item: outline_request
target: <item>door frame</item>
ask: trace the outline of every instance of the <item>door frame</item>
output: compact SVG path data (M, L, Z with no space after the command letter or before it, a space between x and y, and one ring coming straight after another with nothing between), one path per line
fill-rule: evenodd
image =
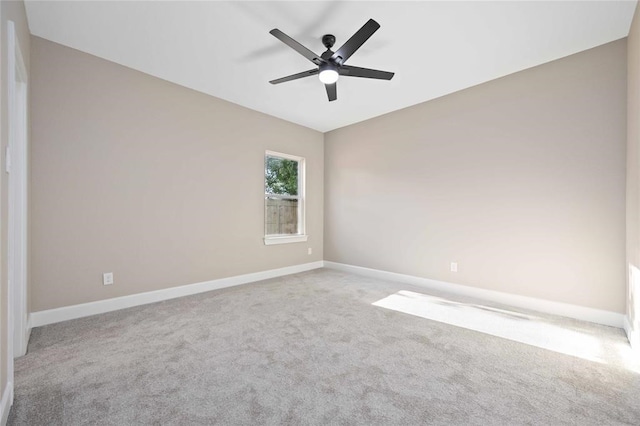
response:
M27 299L27 201L28 109L28 76L13 21L7 21L8 25L7 43L8 73L8 125L9 139L5 159L5 170L8 176L8 267L9 343L9 380L13 381L13 358L26 354L30 327L28 322Z

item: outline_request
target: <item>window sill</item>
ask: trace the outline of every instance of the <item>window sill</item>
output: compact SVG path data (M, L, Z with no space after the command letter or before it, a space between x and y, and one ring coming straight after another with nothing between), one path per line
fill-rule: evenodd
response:
M264 244L267 245L285 244L289 243L306 242L309 236L306 235L289 235L285 236L274 236L264 237Z

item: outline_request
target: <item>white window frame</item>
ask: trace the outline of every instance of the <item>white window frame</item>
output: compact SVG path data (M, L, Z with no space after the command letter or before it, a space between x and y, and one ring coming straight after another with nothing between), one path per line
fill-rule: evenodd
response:
M305 242L309 239L306 234L305 217L305 212L306 196L305 191L306 169L305 158L303 157L267 150L265 152L263 164L268 156L281 158L298 162L298 193L297 197L298 201L298 234L278 234L266 235L266 223L264 231L264 245L270 245ZM265 207L267 197L274 197L274 194L267 194L265 190L264 194L265 198ZM263 171L263 188L266 183L266 177ZM266 217L263 217L263 222L265 222ZM266 207L263 214L266 215ZM276 199L279 196L275 195Z

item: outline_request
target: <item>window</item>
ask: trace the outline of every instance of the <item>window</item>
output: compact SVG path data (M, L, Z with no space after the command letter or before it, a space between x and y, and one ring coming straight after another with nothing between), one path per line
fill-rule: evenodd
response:
M305 169L304 158L291 155L267 151L265 155L265 235L264 240L266 245L307 241L304 223L304 179Z

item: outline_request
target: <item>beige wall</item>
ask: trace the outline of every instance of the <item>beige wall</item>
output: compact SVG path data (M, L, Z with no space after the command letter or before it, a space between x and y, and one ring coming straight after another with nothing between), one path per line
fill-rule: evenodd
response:
M32 148L31 152L32 220L32 312L321 260L323 251L323 134L190 90L52 42L32 36ZM307 173L307 219L308 243L264 246L264 154L267 149L306 157ZM102 286L102 273L114 272L115 285ZM313 248L313 255L307 255L307 247Z
M326 260L617 312L625 312L625 159L626 117L626 40L621 40L434 100L328 133L325 138L325 256ZM450 272L450 262L458 262L459 273Z
M627 314L630 326L629 337L635 347L640 341L640 294L635 294L640 292L640 192L640 56L640 19L637 9L633 19L628 38L627 53L628 58L627 103L627 184L626 199L627 215L626 219L628 280Z
M16 33L27 71L29 73L29 66L30 38L23 1L0 1L0 15L1 19L0 26L0 79L1 83L0 90L0 164L4 165L6 148L8 141L8 100L7 96L8 58L7 54L8 46L7 42L8 20L14 21ZM7 327L8 315L8 306L7 293L8 289L7 276L7 232L8 228L7 213L8 190L6 174L2 171L0 177L0 301L0 394L4 392L7 382L7 361L13 355L8 352L8 339L9 331Z

